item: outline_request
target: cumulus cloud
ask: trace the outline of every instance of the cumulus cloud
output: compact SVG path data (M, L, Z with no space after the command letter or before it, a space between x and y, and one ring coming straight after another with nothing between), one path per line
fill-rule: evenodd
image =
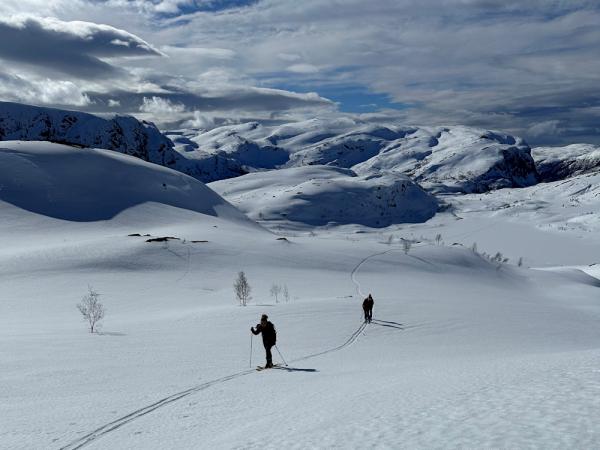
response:
M172 115L181 113L185 111L185 106L180 103L175 103L163 97L152 96L151 98L143 97L142 104L139 109L142 112L148 113L160 117L167 117Z
M34 104L50 105L61 106L59 105L84 107L91 104L90 98L73 82L66 80L54 80L46 78L39 78L23 77L17 74L9 73L0 73L0 98L10 101Z
M182 125L185 128L206 129L210 129L215 126L215 122L214 118L207 115L203 114L199 111L193 111L193 117L183 122Z

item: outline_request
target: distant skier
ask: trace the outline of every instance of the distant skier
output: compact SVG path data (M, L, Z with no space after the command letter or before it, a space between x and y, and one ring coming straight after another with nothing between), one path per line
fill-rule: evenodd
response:
M365 298L362 305L364 313L365 318L365 322L370 323L371 323L372 317L372 312L374 304L374 301L371 294L369 294L367 298Z
M262 338L266 353L266 363L265 368L273 368L271 349L276 343L276 331L274 325L268 320L268 316L263 313L260 323L255 326L257 327L251 327L251 331L255 336L262 332Z

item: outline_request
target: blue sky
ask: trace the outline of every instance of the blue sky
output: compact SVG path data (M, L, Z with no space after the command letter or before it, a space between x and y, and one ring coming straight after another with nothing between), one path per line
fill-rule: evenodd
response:
M600 3L589 0L379 0L368 2L361 0L152 0L3 0L0 5L0 99L105 113L126 113L152 120L165 127L252 120L289 121L350 115L363 119L417 125L462 124L513 132L536 144L600 142Z
M385 110L403 110L409 108L411 105L401 103L392 101L389 95L382 93L376 93L370 92L363 86L358 85L354 86L320 86L316 85L308 87L304 86L283 83L274 86L278 88L298 92L313 92L318 91L319 95L331 100L337 104L340 111L350 113L370 113Z

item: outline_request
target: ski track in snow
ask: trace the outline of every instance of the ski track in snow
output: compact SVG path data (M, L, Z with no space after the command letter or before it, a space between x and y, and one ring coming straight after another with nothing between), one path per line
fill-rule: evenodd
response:
M206 382L197 386L171 395L130 413L118 419L98 428L82 437L60 448L60 450L74 450L82 448L103 436L117 429L164 406L168 405L192 394L209 388L214 385L219 384L254 373L257 370L253 368ZM334 348L299 358L289 361L292 363L302 361L319 356L341 350L352 345L361 335L367 324L363 322L360 327L342 344Z
M228 381L248 375L257 371L253 368L212 380L199 385L163 398L151 404L130 413L120 418L102 426L62 447L58 450L74 450L79 449L95 441L99 438L122 427L127 424L160 408L166 406L192 394L209 388L214 385L224 383ZM354 331L348 339L339 346L289 361L291 363L298 362L342 350L350 346L356 342L367 326L367 322L362 322L358 329ZM397 251L402 249L392 249L385 251L372 254L364 258L355 266L350 275L352 281L356 287L357 292L362 296L361 286L356 277L360 267L373 258L393 251ZM176 256L183 258L179 255Z
M356 280L356 275L361 267L363 265L371 259L375 257L383 255L389 253L393 251L397 251L401 249L394 248L389 250L372 254L362 259L354 268L351 273L351 279L356 288L356 291L360 297L364 297L366 295L362 291L360 283Z
M247 375L254 372L254 368L245 371L219 378L180 392L164 398L152 404L137 410L103 426L98 428L90 433L60 448L60 450L72 450L79 449L91 443L101 437L131 422L136 419L146 415L160 408L183 398L194 393L208 388L214 385Z

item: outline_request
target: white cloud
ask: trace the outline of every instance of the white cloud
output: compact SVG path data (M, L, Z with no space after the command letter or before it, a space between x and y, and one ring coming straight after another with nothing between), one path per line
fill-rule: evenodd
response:
M302 74L313 74L319 72L319 68L313 65L309 64L295 64L293 65L288 67L287 69L290 73L291 72Z
M182 127L186 128L205 129L210 129L215 126L215 122L214 118L202 113L199 111L194 111L192 118L182 123Z
M537 137L547 135L557 135L560 131L560 120L551 120L537 123L529 128L528 133L532 136Z
M106 5L113 8L130 9L143 13L152 14L176 14L180 11L182 6L189 6L195 3L210 3L209 1L187 0L108 0Z
M181 47L166 45L160 48L162 52L171 57L176 56L186 58L204 58L218 60L232 60L236 55L235 51L230 49L220 48L187 47Z
M109 0L105 1L65 0L4 0L0 5L2 15L41 9L60 18L57 26L37 20L49 35L59 33L61 26L75 18L108 24L135 37L112 34L107 47L130 52L139 40L170 58L128 58L84 52L84 57L92 57L92 64L68 64L53 56L52 70L62 71L60 75L44 74L64 81L66 72L83 93L94 89L108 96L114 90L138 94L135 102L117 96L124 111L137 111L142 98L167 95L171 102L184 104L190 121L194 110L206 115L209 107L237 118L267 114L268 107L276 117L296 117L308 114L329 114L336 108L325 100L257 90L289 85L304 91L326 92L332 88L341 93L347 88L383 95L411 107L393 114L396 119L416 123L462 123L534 134L537 124L559 120L563 138L580 129L593 130L592 119L597 122L595 108L599 108L600 60L596 57L600 41L600 4L591 0L421 0L380 0L370 3L359 0L346 0L342 3L323 0L263 0L247 6L220 11L187 13L195 5L208 6L210 1L174 0ZM67 31L83 41L86 29L70 24ZM80 67L92 67L98 62L99 69L81 73ZM43 61L36 72L29 68L38 79L44 67ZM369 97L360 103L372 103Z
M89 105L91 102L88 96L73 82L66 80L54 80L46 78L35 78L29 77L25 78L17 74L11 73L0 73L0 97L6 100L33 104L50 105L77 106L81 107Z
M185 111L185 106L180 103L174 103L167 99L160 97L154 96L150 98L144 97L143 102L139 109L140 112L148 113L162 118L171 116L175 114L179 114Z

